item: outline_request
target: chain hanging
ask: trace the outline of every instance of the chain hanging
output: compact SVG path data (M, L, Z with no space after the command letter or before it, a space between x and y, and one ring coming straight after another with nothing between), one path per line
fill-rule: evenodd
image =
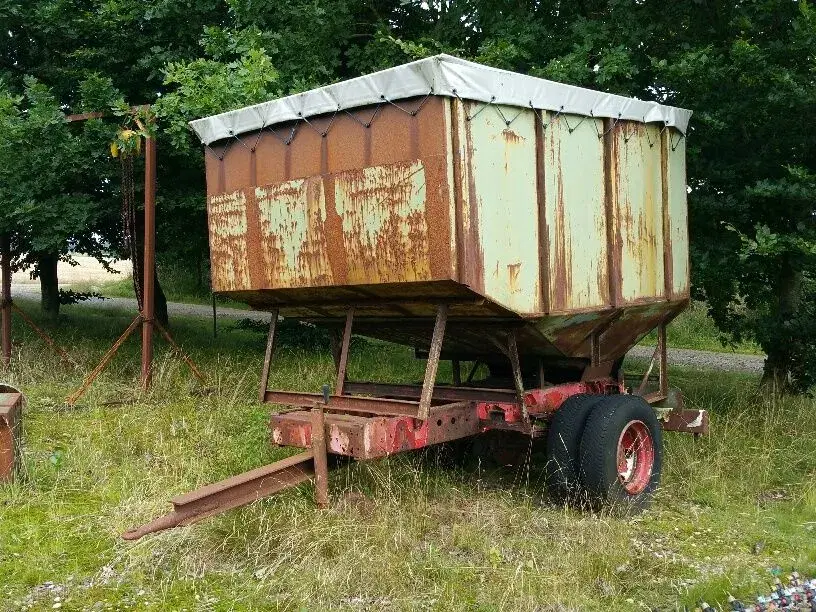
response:
M142 288L143 278L138 250L135 202L135 187L133 179L133 155L121 155L120 159L122 174L121 190L122 194L122 204L121 213L125 246L128 250L129 256L132 263L132 281L140 313L143 307L143 293Z

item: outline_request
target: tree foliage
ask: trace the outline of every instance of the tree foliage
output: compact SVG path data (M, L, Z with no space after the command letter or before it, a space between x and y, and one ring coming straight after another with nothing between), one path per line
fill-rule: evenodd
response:
M201 150L186 125L192 119L443 52L534 75L694 109L687 146L693 283L694 295L707 301L718 326L729 335L755 338L768 354L767 379L801 391L816 380L816 331L814 327L814 216L816 161L816 133L807 126L816 105L816 17L807 1L767 0L668 2L657 0L591 0L549 3L527 0L287 0L138 0L2 0L0 14L11 35L0 38L0 72L8 83L0 112L28 105L24 75L31 75L49 87L57 104L74 109L110 86L131 103L154 103L159 120L159 256L177 261L200 260L207 250ZM65 200L66 189L50 194L52 204L77 209L66 216L104 227L106 217L88 200ZM70 129L55 124L54 147L71 155ZM36 219L36 205L30 204L17 217Z

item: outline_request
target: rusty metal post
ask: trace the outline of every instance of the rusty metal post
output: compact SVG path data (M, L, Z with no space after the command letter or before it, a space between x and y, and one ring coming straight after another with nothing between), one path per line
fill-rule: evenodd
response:
M346 373L352 328L354 312L354 307L348 309L346 318L342 343L340 350L339 359L337 366L337 376L335 388L335 395L342 395L344 391Z
M110 361L121 346L143 321L141 313L134 318L134 319L128 327L110 348L96 367L84 380L81 386L65 400L68 406L74 406L77 400L83 396L92 383L105 368Z
M143 389L149 388L152 380L153 336L155 286L155 212L156 190L156 142L154 136L147 136L145 140L145 182L144 205L144 247L143 264L144 270L142 328L142 349L141 382Z
M457 386L461 386L461 365L459 359L452 360L452 371L453 385L459 387Z
M598 368L600 365L600 357L601 353L600 342L601 330L595 330L591 335L590 341L591 355L591 359L590 363L592 368Z
M328 472L327 449L325 430L325 416L323 406L317 403L311 412L311 447L314 465L315 483L315 503L319 508L323 508L327 507L329 502L328 493Z
M279 313L278 309L272 310L263 366L260 383L259 396L259 402L264 403L267 390L268 390L268 382L272 358L274 350L275 336Z
M524 400L524 390L523 379L520 364L515 329L508 334L507 343L507 354L510 361L512 370L514 383L517 399L521 406L523 417L526 421L528 417L527 407Z
M0 306L2 310L2 321L0 324L1 330L2 362L4 367L8 367L11 357L11 281L10 258L10 240L8 234L5 233L0 236L0 271L2 290L0 297Z
M418 410L418 418L424 420L428 418L433 397L433 392L444 336L447 319L448 307L446 304L440 304L437 309L435 324L431 344L429 351L428 358Z
M39 327L35 323L17 304L12 302L10 306L37 335L57 353L64 362L77 368L76 362L63 349L59 347L51 337Z
M466 381L468 384L472 382L481 364L480 360L475 360L472 364L471 368L466 379Z
M666 397L668 394L667 349L667 343L666 330L667 324L665 320L663 320L658 327L658 345L660 353L659 392L662 397Z
M202 384L206 384L206 379L189 356L187 355L159 321L155 321L154 324L171 347L177 354L188 366L193 374Z

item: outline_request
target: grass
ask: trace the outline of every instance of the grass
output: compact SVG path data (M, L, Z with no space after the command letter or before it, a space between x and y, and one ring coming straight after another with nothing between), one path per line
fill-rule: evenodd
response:
M672 370L673 382L685 392L688 404L712 411L712 436L699 440L679 434L667 435L664 483L652 509L631 520L575 512L546 498L538 470L522 470L499 476L443 469L413 453L349 466L331 474L331 508L316 512L307 486L198 524L126 544L118 534L167 510L170 496L282 457L293 451L268 446L267 409L257 404L256 393L264 342L262 335L225 322L214 341L206 319L176 319L172 331L209 377L212 394L202 394L185 368L158 340L155 385L148 393L138 389L138 342L130 341L78 406L68 410L62 402L130 320L128 314L68 307L55 337L82 365L77 371L63 364L15 320L16 347L8 381L22 385L28 397L24 474L17 484L0 487L0 609L71 610L267 610L387 610L440 609L487 610L637 610L695 604L701 599L723 605L728 593L745 597L768 589L771 568L816 575L816 401L805 398L769 400L756 393L756 380L748 375ZM331 358L291 343L280 348L270 386L314 391L332 380ZM422 368L405 348L354 343L349 367L352 376L399 381L421 379Z

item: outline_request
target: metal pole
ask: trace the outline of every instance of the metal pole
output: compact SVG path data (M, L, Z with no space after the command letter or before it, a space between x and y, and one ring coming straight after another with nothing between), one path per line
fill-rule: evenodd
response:
M660 350L660 363L659 390L661 396L666 397L668 394L668 380L667 345L666 322L664 319L658 327L658 346Z
M216 298L215 294L211 292L212 306L213 330L213 338L217 337L217 317Z
M452 361L453 382L454 386L461 386L461 362L457 359Z
M327 448L325 430L325 423L324 408L320 405L316 405L311 411L311 445L313 457L315 478L315 503L320 508L326 508L329 502L328 495L328 473Z
M352 327L354 312L354 308L350 307L347 313L339 361L337 368L337 376L335 390L336 395L343 395L345 382L349 348L352 331Z
M445 331L447 321L448 309L447 305L443 304L438 306L434 329L428 356L424 380L419 403L418 412L418 418L425 421L428 418L433 397L433 392Z
M142 358L141 381L143 389L149 388L152 379L153 337L154 308L155 256L155 208L156 186L156 143L154 137L148 136L145 140L145 179L144 202L144 244L143 267L144 278L143 289L142 336Z
M259 394L259 401L264 404L268 388L268 384L271 362L273 356L276 337L276 331L278 320L279 312L276 308L271 314L264 361L261 376Z
M3 233L0 237L0 270L2 290L0 297L0 302L2 305L2 323L0 324L2 328L2 362L4 367L8 367L11 357L11 290L10 253L10 242L8 234Z

